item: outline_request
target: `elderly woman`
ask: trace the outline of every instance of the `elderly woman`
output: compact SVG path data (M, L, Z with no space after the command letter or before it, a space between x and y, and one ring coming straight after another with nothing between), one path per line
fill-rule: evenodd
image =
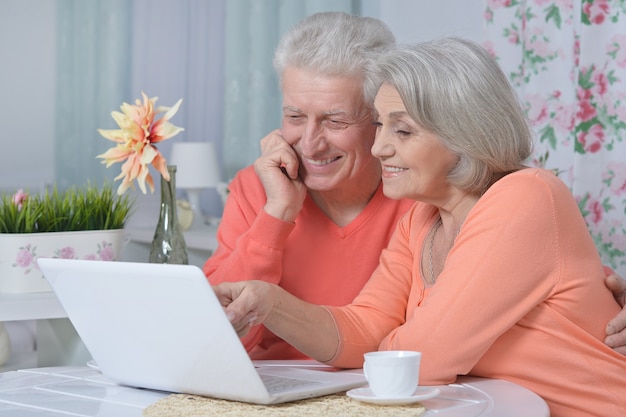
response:
M398 48L386 54L377 67L382 83L375 100L378 130L372 152L381 162L384 193L394 199L409 198L417 201L400 222L371 279L351 304L344 307L311 305L296 298L277 286L258 281L219 285L215 288L234 326L242 335L253 325L261 323L299 349L317 359L342 367L361 367L364 353L371 350L406 349L423 351L420 384L452 383L458 374L507 379L531 389L546 400L553 416L626 415L626 360L603 343L605 323L621 309L603 283L603 266L573 196L565 185L550 171L523 166L531 151L531 133L515 94L494 59L482 47L456 38Z

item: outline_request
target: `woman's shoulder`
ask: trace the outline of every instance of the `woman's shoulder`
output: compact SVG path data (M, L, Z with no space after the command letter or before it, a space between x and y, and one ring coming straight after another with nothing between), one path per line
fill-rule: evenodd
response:
M439 215L438 209L434 206L430 204L419 201L415 201L408 210L401 220L405 228L415 230L415 227L429 228Z
M526 168L507 175L495 183L485 194L486 198L489 195L493 197L499 196L500 199L508 199L510 203L522 202L526 205L535 203L540 204L545 204L549 202L553 205L558 205L565 200L570 205L573 196L570 190L564 182L551 170L539 168Z
M502 178L493 185L491 188L507 190L512 193L514 193L519 190L510 186L514 185L516 187L527 187L531 189L541 187L541 188L546 187L550 189L567 189L567 187L561 179L551 170L540 168L525 168L507 175Z

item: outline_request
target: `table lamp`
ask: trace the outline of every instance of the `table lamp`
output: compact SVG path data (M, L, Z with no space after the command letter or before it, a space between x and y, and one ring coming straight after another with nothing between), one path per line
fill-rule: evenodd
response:
M205 218L201 211L199 198L201 190L208 188L215 187L220 183L220 177L218 161L213 143L207 142L177 142L173 144L170 164L177 166L176 179L176 187L185 191L193 213L193 222L190 228L195 228L200 227L205 224Z

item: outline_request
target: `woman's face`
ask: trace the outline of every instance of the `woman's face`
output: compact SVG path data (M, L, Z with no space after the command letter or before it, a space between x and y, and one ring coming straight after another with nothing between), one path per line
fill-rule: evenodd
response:
M452 187L447 180L448 174L458 161L458 157L442 144L438 136L419 125L408 114L400 96L394 86L383 84L376 95L375 108L378 114L376 139L371 153L380 160L382 168L382 177L385 195L394 199L408 198L441 205L448 196Z

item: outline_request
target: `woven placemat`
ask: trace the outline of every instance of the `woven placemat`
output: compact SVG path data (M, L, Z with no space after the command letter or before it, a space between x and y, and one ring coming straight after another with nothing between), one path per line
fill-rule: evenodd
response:
M143 412L143 417L209 417L213 416L226 417L240 417L244 416L265 417L320 417L324 416L343 417L360 417L365 416L388 417L420 417L426 410L419 402L410 405L386 406L362 403L348 397L343 393L326 396L275 405L257 405L184 394L172 394L147 407Z

